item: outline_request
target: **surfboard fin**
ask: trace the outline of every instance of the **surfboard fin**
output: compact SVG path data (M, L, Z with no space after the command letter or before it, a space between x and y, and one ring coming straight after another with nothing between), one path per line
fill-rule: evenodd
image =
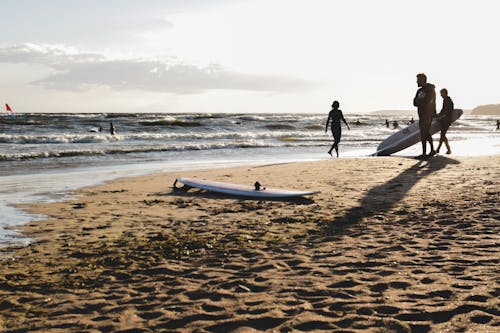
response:
M257 180L254 185L255 187L255 189L256 191L265 190L265 187L262 187L262 186Z
M178 180L176 178L172 186L174 192L186 192L190 189L193 187L184 184L182 187L178 187L177 184Z

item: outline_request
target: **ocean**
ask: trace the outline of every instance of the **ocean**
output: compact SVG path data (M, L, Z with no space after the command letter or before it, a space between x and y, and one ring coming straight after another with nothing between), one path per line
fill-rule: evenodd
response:
M324 133L327 114L118 114L34 114L0 115L0 236L0 245L30 242L23 235L9 228L44 217L29 215L14 206L18 204L62 200L78 188L104 182L118 177L140 175L154 172L175 171L220 167L331 159L327 152L332 142L331 133ZM344 125L340 147L340 157L365 157L375 152L377 145L388 136L397 130L391 127L394 120L404 127L412 115L405 113L391 115L367 114L344 114L351 126L349 131ZM500 153L500 131L496 130L495 124L497 117L465 115L451 126L447 136L454 155L484 155ZM402 156L414 156L420 154L420 145L416 145L396 154ZM110 134L111 122L116 130L115 136ZM390 122L390 128L384 126L387 118Z

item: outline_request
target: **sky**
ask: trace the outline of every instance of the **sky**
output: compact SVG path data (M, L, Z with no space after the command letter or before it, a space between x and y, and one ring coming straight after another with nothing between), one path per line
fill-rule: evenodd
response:
M383 110L410 110L416 89L416 74L424 72L437 89L447 88L457 108L471 109L479 105L500 103L500 45L498 41L500 2L493 0L460 1L440 0L403 1L397 0L205 0L0 0L0 103L7 103L17 112L196 112L268 113L279 112L327 113L333 100L338 100L345 114Z

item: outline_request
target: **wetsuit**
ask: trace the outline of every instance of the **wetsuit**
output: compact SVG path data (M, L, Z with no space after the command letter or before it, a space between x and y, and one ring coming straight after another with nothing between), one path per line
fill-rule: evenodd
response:
M329 113L326 125L325 132L328 128L328 126L331 119L331 129L334 140L333 144L328 152L330 154L333 149L335 149L338 158L338 145L340 141L341 137L341 126L340 121L342 120L348 127L348 125L343 115L341 110L337 109L332 109Z
M442 109L439 114L440 118L441 128L441 136L444 136L452 122L452 112L454 108L454 104L452 100L449 96L446 96L443 100L443 104Z
M413 103L418 109L419 121L419 126L421 135L421 139L424 153L425 153L425 142L429 141L432 149L432 137L430 133L430 129L432 121L432 119L436 114L436 106L435 101L436 97L435 90L435 86L429 83L425 83L420 89L418 89L415 97Z
M330 110L326 126L327 128L331 118L331 129L334 140L337 144L340 142L341 136L341 125L340 121L342 120L347 126L347 123L345 119L341 110L337 109L338 110Z

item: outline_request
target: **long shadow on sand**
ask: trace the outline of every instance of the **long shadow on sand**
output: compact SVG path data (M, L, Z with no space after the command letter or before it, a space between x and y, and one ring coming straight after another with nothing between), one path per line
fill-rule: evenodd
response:
M383 214L389 211L406 196L410 189L422 179L437 171L442 169L449 165L458 164L461 162L442 156L437 156L428 160L419 160L413 165L385 183L369 190L361 200L359 205L350 209L343 215L326 224L325 229L326 234L337 235L349 227L356 225L364 218Z

